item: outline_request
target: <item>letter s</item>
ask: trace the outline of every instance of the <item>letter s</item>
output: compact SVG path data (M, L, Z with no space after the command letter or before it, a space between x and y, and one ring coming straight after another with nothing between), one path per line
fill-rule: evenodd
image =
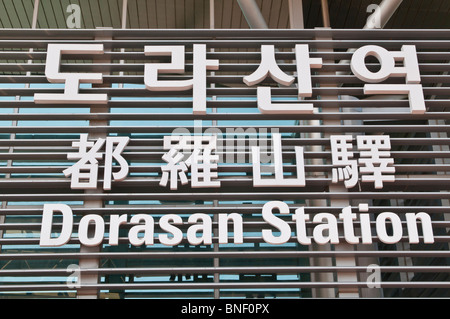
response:
M290 227L288 223L278 217L274 216L273 211L274 209L278 209L281 214L289 214L289 208L287 204L283 202L279 201L272 201L264 204L262 211L262 215L265 221L271 225L279 229L281 234L278 236L274 236L272 230L264 229L262 230L262 234L263 238L267 243L274 244L281 244L285 243L290 239L291 235L291 231Z

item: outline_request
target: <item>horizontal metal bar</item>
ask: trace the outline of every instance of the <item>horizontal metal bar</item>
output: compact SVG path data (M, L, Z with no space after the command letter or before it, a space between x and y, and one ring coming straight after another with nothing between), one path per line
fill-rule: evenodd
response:
M51 174L49 173L57 174L62 176L62 171L71 166L65 166L57 165L59 166L8 166L0 167L0 173L9 174ZM450 172L450 165L421 164L413 165L408 165L396 164L395 167L397 173L408 173L427 172L431 173L442 172ZM219 172L235 173L242 172L252 172L252 166L249 164L221 165L219 162L218 167ZM129 173L161 173L161 166L138 166L133 165L129 167ZM333 167L332 165L305 165L305 172L326 172L330 173ZM283 170L286 172L296 172L296 165L283 165ZM101 164L98 168L102 168Z
M94 60L98 59L109 60L141 60L148 59L143 50L139 52L106 51L100 55L84 53L85 60ZM238 52L228 51L216 51L214 52L207 52L207 58L234 60L257 60L261 58L260 52L246 52L242 51ZM0 60L45 60L47 55L47 51L2 51L0 54ZM313 51L309 53L311 57L322 57L328 60L333 59L341 60L350 59L353 53L351 52L333 52ZM450 58L450 52L431 52L418 51L417 56L419 61L442 60ZM278 51L274 53L277 60L295 60L295 52L288 52ZM76 60L80 58L80 55L72 54L64 54L64 60ZM192 52L186 52L185 55L188 60L193 56ZM154 60L156 57L152 57Z
M48 160L66 161L68 152L18 152L16 153L0 153L0 160L33 160L37 162ZM450 151L418 151L414 153L407 151L390 151L390 158L449 158L450 156ZM152 151L128 152L122 152L123 156L127 158L127 160L143 160L150 161L156 165L165 163L160 159L165 153L164 151L154 150ZM305 158L331 158L331 152L310 152L308 151L303 153ZM295 156L295 152L291 151L283 151L283 159L285 162L291 159ZM250 154L248 150L244 151L240 151L230 152L229 154L239 155L243 157ZM215 154L221 156L226 156L228 152L216 151ZM67 165L71 165L69 161Z
M225 141L219 139L222 145L216 153L220 155L243 155L251 153L251 149L256 143L254 142L259 142L260 151L268 154L273 152L271 146L271 140L264 139L248 138L247 140L243 139L236 141L232 139L228 140L229 144L227 146ZM59 158L63 154L72 153L74 149L67 146L53 146L40 144L33 146L14 145L14 149L15 153L11 153L12 157L18 154L34 154L41 157L54 155ZM160 145L147 145L145 146L128 146L127 151L122 153L126 154L131 159L146 156L153 158L163 155L167 151ZM323 143L313 144L308 140L304 140L294 144L288 142L282 148L285 155L289 158L295 155L294 146L303 146L320 145L328 146L329 143ZM327 151L318 152L314 151L307 151L307 157L328 157L331 153ZM449 145L442 140L441 143L406 143L402 145L411 145L428 147L434 145ZM418 155L433 153L439 157L445 157L446 151L419 151ZM403 154L408 159L407 151L392 151L395 157L402 157ZM308 165L308 167L330 167L331 163L325 166L321 165ZM230 166L224 166L224 169L230 169ZM288 168L294 164L286 164ZM7 146L2 146L4 151ZM248 162L239 164L247 165ZM57 165L62 166L59 162ZM406 167L407 163L402 166ZM163 143L160 140L159 144ZM228 163L224 161L224 164ZM425 165L431 165L426 163ZM445 168L445 165L441 167Z
M291 133L298 132L328 132L332 133L357 132L382 132L386 133L401 132L450 132L450 126L446 125L401 125L348 125L344 126L340 125L301 126L284 125L270 126L261 125L249 126L247 125L239 127L245 130L250 129L267 130L264 132L271 132L271 129L277 129L281 133L287 132ZM153 126L14 126L0 127L0 133L75 133L111 132L124 133L171 133L178 127L170 126L158 126ZM235 129L236 125L222 126L203 126L201 131L212 130L226 132L227 130ZM200 132L199 127L191 126L182 126L186 131L195 132Z
M8 190L8 194L0 194L0 199L10 201L62 201L82 201L94 199L99 200L142 200L186 202L221 200L226 201L242 201L246 202L254 200L294 200L327 199L371 200L368 193L375 192L372 199L412 199L417 200L448 199L445 185L437 186L430 182L417 185L413 183L406 185L392 185L388 183L384 184L383 193L377 191L372 183L365 183L360 185L360 192L354 191L346 195L339 193L327 193L328 185L322 182L309 182L309 187L284 187L284 193L276 196L279 187L255 187L253 193L248 192L252 184L248 182L231 183L221 186L220 192L213 196L213 190L201 189L208 192L209 196L203 196L195 192L188 186L182 186L176 191L171 191L167 188L159 186L159 181L155 179L154 181L131 184L112 183L116 193L104 193L95 196L83 195L75 190L69 188L69 183L65 182L49 184L39 183L32 185L26 183L11 185ZM149 191L153 190L160 191L168 190L169 197L164 196L158 197L144 193L140 193L143 189ZM230 191L242 193L240 197L231 198ZM273 195L264 198L261 194L261 190ZM192 192L190 197L183 192ZM32 194L37 192L46 194Z
M38 238L0 238L0 245L10 246L15 245L39 245L40 239ZM244 236L244 243L265 243L265 241L262 237L252 236ZM434 236L435 243L450 243L450 236ZM71 238L67 244L77 245L81 244L78 238ZM129 238L119 238L119 244L129 244ZM291 243L297 243L297 236L293 236L286 242ZM372 236L372 243L379 243L382 241L376 236ZM408 243L409 238L405 236L398 241ZM217 237L212 237L212 244L217 244L219 241ZM188 240L184 237L179 244L189 244ZM344 236L339 236L340 243L346 243ZM103 238L103 244L108 244L108 238ZM419 236L419 240L423 242L423 237ZM159 243L159 241L157 240L154 242Z
M165 274L209 274L213 273L228 274L256 273L260 274L271 273L285 274L308 273L337 272L367 272L368 266L333 266L329 267L323 266L304 266L254 267L176 267L154 268L132 267L102 268L80 268L76 270L79 275L97 274L101 275L112 274L156 275ZM1 269L0 276L19 276L23 277L30 276L66 276L73 271L65 269ZM383 273L411 272L420 273L435 273L439 272L444 273L450 272L450 266L379 266L378 270Z
M26 147L34 146L37 150L44 146L50 147L54 150L59 150L61 147L65 149L70 149L74 138L78 138L80 134L68 135L66 139L53 138L19 139L0 139L0 147L13 146L17 149L22 149ZM410 138L406 137L402 138L392 137L390 139L391 145L450 145L450 138L426 138L414 137ZM283 148L302 145L330 145L330 138L312 138L282 137ZM238 132L231 131L223 136L218 135L218 140L225 147L232 144L237 146L243 144L247 150L248 143L251 139L250 136L244 137L239 136L244 134L237 134ZM162 147L162 142L160 137L154 138L136 138L132 137L126 149L131 149L134 147ZM270 136L264 137L259 135L258 141L266 141L270 146L271 140Z
M215 38L219 39L260 38L270 38L279 39L286 38L301 39L332 38L336 40L349 39L393 39L397 40L410 39L446 39L448 36L448 29L334 29L270 29L215 29L211 30L205 29L28 29L24 28L18 29L13 29L5 28L1 30L0 38L23 39L58 39L79 38L92 39L100 37L112 37L116 39L161 39L169 38L173 39L192 38Z
M342 49L355 48L367 45L380 45L387 49L400 49L402 45L415 45L417 49L439 49L444 50L450 48L450 40L446 37L423 39L401 39L401 43L396 39L375 39L369 36L365 39L351 38L334 40L322 39L304 39L288 37L284 38L280 37L276 38L264 37L263 39L253 38L239 38L238 34L228 33L228 39L219 37L198 39L188 38L178 38L175 44L190 46L194 44L205 44L210 48L259 48L263 44L272 44L279 48L293 48L295 44L308 44L310 48L319 49ZM87 43L103 44L105 50L111 50L119 48L142 48L146 45L174 45L174 39L164 38L158 37L153 39L148 36L144 38L122 39L117 37L113 40L105 39L94 39L91 37L83 39L78 39L68 36L64 39L59 39L54 37L48 38L43 37L41 38L36 37L31 40L26 39L3 37L4 33L0 35L0 48L28 48L39 49L46 48L48 44L74 44Z
M0 224L0 229L7 230L37 230L41 229L42 225L41 223L27 222L25 223L13 222ZM243 225L247 230L252 229L266 228L268 223L261 221L257 221L253 218L248 220L244 218L243 221ZM18 241L16 242L27 241L33 242L39 240L38 238L34 238L12 237L13 233L8 235L11 237L0 239L0 241L4 240L4 243ZM435 228L441 228L450 227L450 222L442 221L431 221L432 226ZM250 242L257 241L261 241L263 237L244 235L244 239ZM436 241L446 241L450 239L450 236L440 236L435 236ZM307 228L313 228L318 224L308 221L304 223ZM179 225L179 229L184 229L190 226L191 224L185 221L184 223ZM53 222L51 226L59 230L63 223ZM134 226L130 224L120 225L121 229L128 229ZM155 219L155 232L161 231L159 228L159 222ZM360 227L360 221L356 220L352 222L355 228ZM296 225L294 221L285 220L286 223L292 226ZM129 242L126 237L119 238L119 242ZM212 228L218 228L218 222L212 222ZM79 223L77 222L73 222L73 228L78 229ZM209 213L208 207L201 206L204 212ZM105 221L104 226L109 229L110 223L111 222ZM401 226L406 227L407 226L406 221L401 221ZM337 221L337 226L343 226L343 221ZM369 224L372 226L376 226L376 222L372 220ZM214 242L218 242L218 237L212 237ZM292 241L296 240L296 236L292 236ZM402 239L403 241L408 239L405 235ZM377 238L373 235L372 238L375 242ZM341 241L345 237L339 237ZM104 213L104 215L109 215L109 213ZM77 242L76 238L73 239Z
M22 179L18 177L10 179L0 179L0 190L9 189L10 191L24 189L56 189L60 188L69 191L71 182L69 178L50 178L45 176L41 178L34 178L30 177ZM406 186L415 187L415 189L422 187L427 187L427 191L446 189L450 181L450 176L446 178L420 177L416 177L412 174L408 177L396 177L394 182L389 184L390 188ZM136 189L140 187L153 188L163 188L159 187L160 177L156 176L154 177L132 177L120 182L113 182L113 186L123 189L131 188ZM220 182L222 189L242 188L247 189L253 187L253 179L250 177L236 175L238 176L219 176L216 180ZM309 187L324 187L331 185L332 181L331 177L327 178L310 177L306 177L306 184ZM293 187L288 189L302 189L305 187ZM266 188L276 189L276 186ZM103 180L99 178L98 182L101 183ZM351 193L349 197L354 196Z
M410 192L404 191L388 192L335 192L331 193L317 192L302 192L303 188L298 188L298 192L257 192L221 193L217 192L213 193L180 193L176 192L156 193L111 193L91 194L77 193L73 190L69 193L65 194L61 193L25 194L0 194L0 201L52 201L75 200L158 200L165 201L224 200L238 201L239 200L267 200L272 199L283 200L306 199L450 199L450 193L446 192Z
M125 213L129 215L142 213L153 214L166 214L168 213L189 214L207 211L209 214L228 213L239 213L245 215L257 213L261 213L263 205L257 204L246 204L239 206L222 205L215 207L206 204L197 206L173 205L174 204L166 205L163 204L159 205L141 205L141 207L135 205L119 206L115 205L102 208L88 208L72 206L72 210L75 215L97 214L102 215L117 214L121 214ZM18 208L6 208L0 209L0 215L21 216L25 216L42 215L42 204L38 207L31 205ZM392 206L369 206L369 213L378 213L388 211L400 213L420 212L425 210L422 206L402 206L398 207ZM340 213L343 208L337 207L314 207L291 205L290 209L293 213L296 209L303 207L306 213L314 214L326 211L332 213ZM446 206L426 206L426 212L430 214L441 214L449 211L450 207ZM358 207L352 207L352 211L356 213L359 212ZM443 226L447 222L435 222Z
M422 257L427 258L431 257L442 258L446 258L450 257L450 251L440 250L422 250L404 251L400 250L392 251L289 251L277 250L275 251L221 251L217 252L213 251L197 252L167 252L153 251L131 252L101 252L79 253L80 252L70 253L61 252L55 253L15 253L11 254L5 253L0 254L0 260L58 260L88 258L111 259L164 259L179 258L183 259L190 258L261 258L308 258L313 257L318 258L341 257L381 257L388 258L411 257Z
M62 72L79 72L83 71L94 72L144 72L145 63L88 63L84 63L61 63L60 67ZM46 63L0 63L0 70L3 72L44 72ZM258 63L220 63L218 71L229 72L235 71L240 72L246 71L251 72L257 69L259 65ZM450 71L450 64L446 63L430 63L419 63L418 65L421 72L429 72ZM320 71L350 71L350 63L323 63ZM280 63L278 65L282 71L296 71L296 64ZM192 71L193 65L189 63L185 63L185 68L187 72ZM369 70L374 70L378 65L367 63L366 65ZM448 48L450 48L450 39L448 43ZM0 48L3 42L0 39Z
M71 147L73 140L80 138L78 133L73 135L68 135L66 139L52 138L20 139L0 139L0 147L15 147L16 150L30 150L32 145L36 151L42 151L43 147L48 147L57 152L68 150L73 150ZM425 146L436 145L450 145L450 138L406 138L402 138L390 137L391 145L421 145ZM250 136L244 137L237 136L232 136L225 131L223 137L219 135L218 138L219 144L221 141L225 151L228 151L231 144L241 151L248 150L250 138ZM283 148L291 148L292 146L325 145L330 145L330 138L300 138L291 137L282 139ZM161 137L153 138L136 138L132 137L126 149L140 148L145 147L149 150L155 148L159 151L162 145ZM259 136L257 141L263 141L270 145L271 141L271 136L263 137ZM262 151L265 148L261 146Z
M85 89L80 89L80 93L85 94L107 94L111 97L143 97L141 98L150 97L168 96L168 92L162 91L154 92L141 88L87 88ZM64 88L5 88L0 90L0 96L32 96L35 94L51 94L58 93L63 94ZM315 97L322 95L341 95L364 96L363 87L341 87L332 88L312 88L312 96ZM229 95L235 98L242 96L256 96L257 92L257 87L249 88L219 88L207 89L206 93L211 96L225 96ZM422 92L426 95L446 96L450 95L450 87L434 87L432 88L424 87ZM293 88L279 88L271 90L274 97L279 96L297 96L297 89ZM177 92L176 96L192 96L192 90ZM365 101L363 99L360 103L364 105ZM171 96L174 96L172 92Z
M258 288L270 289L271 288L363 288L368 288L367 282L254 282L216 283L165 283L134 283L112 284L84 284L77 288L72 284L70 288L67 284L18 284L4 285L0 286L0 291L67 291L81 289L114 290L123 289L129 290L134 289L142 290L149 289L178 289L182 290L189 289L229 289ZM423 282L413 281L411 282L380 282L380 288L437 288L446 289L450 288L450 282L440 282L436 281L430 282Z
M18 149L15 153L0 153L0 160L32 160L38 163L44 161L50 160L67 161L67 153L72 153L71 150L64 151L63 149L54 152L50 152L43 150L34 149L22 150ZM122 153L125 158L130 161L144 161L158 165L165 164L160 158L167 152L156 149L149 148L141 151L130 151ZM420 158L426 159L429 158L450 158L450 151L418 151L414 153L406 151L390 151L390 157L395 159ZM247 158L251 153L248 147L242 147L239 151L234 151L230 148L224 151L216 151L215 155L223 156L224 160L224 164L220 164L225 171L233 171L232 167L227 166L226 157L228 154L233 160L236 156L240 156L245 163L238 163L245 166L244 171L249 171ZM305 151L303 157L307 159L314 158L331 158L331 153L327 151L319 152ZM295 157L295 152L286 149L283 153L283 157L287 170L291 170L295 167L294 164L289 164L290 160ZM437 165L427 164L430 166L415 166L419 168L423 167L427 172L436 168L436 170L446 170L448 166L442 165ZM305 165L311 170L320 171L319 167L324 169L328 169L332 166L319 166ZM408 164L398 164L402 172L407 172L409 167L415 167ZM60 162L57 167L61 167L63 171L65 166L70 166L76 162L68 162L62 166ZM136 169L153 171L156 168L148 167L144 168L136 167ZM271 153L271 148L262 148L261 151ZM236 166L240 172L242 170L240 166ZM20 165L16 167L20 170ZM354 152L356 155L360 152ZM238 164L234 162L229 163Z
M99 120L134 121L151 120L155 121L194 120L253 120L258 121L271 120L292 120L293 114L272 114L250 113L211 113L204 115L181 113L64 113L60 114L38 113L33 114L23 113L9 113L7 114L1 114L1 120L35 121L37 120L54 121L65 120L76 121ZM426 112L423 114L414 114L403 112L341 112L302 114L300 119L309 120L317 119L330 120L372 120L376 119L391 120L416 120L439 119L450 119L450 112Z
M364 104L359 100L319 100L313 101L315 107L328 108L340 107L345 108L364 108L381 107L385 108L394 107L404 107L409 110L409 102L406 100L364 100ZM132 100L109 100L106 106L113 108L171 108L175 107L180 108L192 108L192 101L175 99L173 100L156 98L152 99ZM253 108L257 109L257 103L256 98L253 100L232 99L222 100L207 100L207 108ZM0 100L0 108L42 108L44 105L34 103L34 101L19 100L12 101ZM429 113L436 107L441 113L443 108L450 107L450 100L444 99L426 99L425 104ZM46 108L80 108L80 104L45 104Z
M358 83L359 84L363 84L365 83L353 75L318 75L312 74L311 79L313 84L341 84L345 83L350 84ZM19 75L15 74L3 75L0 74L0 83L48 83L47 78L43 75ZM130 75L126 74L122 75L111 75L105 74L103 77L103 84L120 83L144 84L143 74ZM222 75L217 73L214 75L206 75L207 83L242 84L244 75ZM421 74L421 84L450 83L450 75L432 74L433 75ZM180 80L191 79L192 75L169 75L161 74L158 78L162 80ZM402 79L393 77L384 81L383 83L390 84L402 84ZM270 83L271 79L266 79L260 83Z

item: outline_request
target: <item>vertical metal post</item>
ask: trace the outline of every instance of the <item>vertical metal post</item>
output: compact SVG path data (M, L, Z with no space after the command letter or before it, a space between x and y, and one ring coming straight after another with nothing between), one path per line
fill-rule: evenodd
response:
M128 0L123 0L122 5L122 16L121 29L126 29L127 20L127 16ZM118 86L119 88L123 88L123 83L119 83ZM121 71L119 73L120 76L123 76L125 72ZM120 60L119 64L124 64L124 60ZM124 48L120 48L122 49L120 50L122 53L126 51L125 50Z
M209 5L210 3L210 29L215 29L215 0L210 0ZM219 258L213 258L213 264L214 268L218 269L220 265L220 261ZM215 271L214 276L214 283L220 283L220 273ZM214 299L220 299L220 289L216 288L214 290ZM219 242L213 244L213 249L215 253L219 251ZM218 215L214 213L213 219L214 223L218 226ZM217 120L212 120L212 127L217 126ZM218 200L213 200L213 206L216 207L218 206ZM218 228L216 228L214 232L214 236L218 238ZM216 108L213 108L212 110L213 114L217 112ZM215 88L215 83L211 83L211 88ZM214 95L211 100L215 100L218 98ZM209 52L214 52L213 47ZM215 72L211 72L211 76L215 74Z
M39 10L40 0L35 0L34 3L33 13L31 29L36 29L37 25L37 19Z
M296 29L304 29L303 20L304 22L303 15L302 1L294 0L289 0L289 7L290 27ZM313 297L332 298L336 296L333 288L313 288L312 293ZM324 272L311 273L311 281L316 282L330 282L334 281L333 274ZM332 258L310 258L310 266L319 266L328 267L332 266ZM327 251L331 250L331 244L319 245L314 243L308 248L313 251ZM315 207L323 207L327 206L327 201L319 199L317 200L307 200L308 206ZM317 132L313 132L311 133L307 133L302 137L317 139L321 138L321 133ZM304 125L315 126L320 126L320 120L312 120L310 121L303 121ZM313 152L322 152L322 146L318 145L309 146L309 150ZM312 165L322 165L323 163L322 159L318 159L311 159ZM312 172L313 176L320 177L321 173L317 172Z
M337 272L336 279L339 282L357 282L358 280L357 271L353 272ZM337 289L337 297L359 297L359 292L358 288L350 288L341 287ZM356 257L335 257L335 266L356 266ZM334 207L342 207L349 206L350 202L345 199L331 199L327 204ZM334 245L335 251L348 251L354 249L353 245L345 243ZM345 192L348 190L342 185L330 185L328 190L330 194L337 192ZM323 125L341 125L340 120L327 120L323 121ZM332 96L321 96L320 100L338 100L337 94ZM327 108L321 112L340 112L339 107ZM327 290L326 295L321 297L330 297L331 290ZM334 75L334 72L320 72L320 74L325 74ZM334 49L322 49L322 51L328 52L332 52ZM326 132L323 137L329 138L331 134ZM323 87L331 87L335 85L320 85ZM334 61L328 61L324 60L323 63L331 63ZM313 125L320 125L317 120ZM331 279L329 276L327 280Z
M96 284L99 282L99 277L97 273L82 274L82 271L79 282L81 287L77 291L77 299L95 299L99 298L99 291L95 288L86 288L82 286ZM100 259L95 257L91 258L87 257L79 259L79 265L81 270L86 269L91 269L100 268ZM100 208L104 207L103 200L84 200L84 207L89 208ZM109 106L107 105L90 105L90 113L109 113ZM102 245L94 247L88 247L81 244L80 249L80 253L95 253L101 251ZM89 120L89 126L106 126L109 124L108 120ZM107 132L102 130L94 133L90 133L90 139L106 138ZM85 190L85 194L100 194L103 190L100 188L90 190ZM107 37L100 37L96 36L94 40L110 40L113 38ZM110 29L108 28L97 28L100 29ZM111 61L101 61L106 63ZM95 86L102 86L101 84Z
M122 29L126 29L127 19L127 14L128 0L122 0L122 18L121 27Z
M262 14L258 5L255 1L256 0L237 0L238 3L250 28L253 29L266 29L269 27L268 26Z
M209 3L209 7L210 25L210 29L215 29L215 0L210 0Z
M290 0L288 1L289 9L289 14L290 28L293 29L304 29L304 25L303 4L303 0Z
M311 290L314 298L335 298L335 292L334 288L316 288ZM315 282L333 282L334 278L333 273L324 273L321 272L317 273L312 273L311 280ZM322 266L329 267L333 265L332 258L322 258L310 258L310 264L313 266ZM311 250L316 251L331 251L331 244L320 245L313 243L310 247ZM309 200L308 205L314 207L324 207L328 205L327 200L323 199L319 199L315 200ZM309 149L313 152L322 152L323 150L321 145L312 145ZM322 134L319 132L313 132L309 134L309 138L316 139L322 138ZM320 120L311 120L305 125L314 126L321 126ZM323 165L323 159L315 158L311 160L313 165ZM313 176L318 177L325 177L319 172L312 172ZM321 96L321 99L329 99L330 97Z
M293 0L289 0L289 8L290 26L294 29L304 29L304 24L302 1ZM312 293L313 297L333 298L335 295L333 288L313 288ZM333 282L333 273L320 273L311 273L311 280L314 282ZM332 258L310 258L310 266L332 266ZM327 205L326 200L307 200L309 206L314 207L323 207ZM323 245L312 244L308 249L315 251L320 250L324 250L326 251L331 249L331 244ZM319 120L312 120L310 121L304 121L304 125L317 126L321 125ZM303 137L308 138L320 138L322 133L313 132ZM318 152L322 151L322 147L319 145L313 145L309 147L311 152ZM311 159L312 163L315 165L323 164L321 159ZM314 176L318 177L319 172L313 172Z
M443 119L431 119L427 121L429 125L447 125L447 121ZM448 152L450 148L448 145L433 145L432 147L433 151ZM433 132L429 134L431 138L448 138L448 132ZM438 165L446 165L450 164L450 160L447 158L436 158L434 162ZM441 206L450 206L450 199L441 199ZM447 212L443 214L444 221L450 221L450 213ZM449 175L449 172L437 172L438 175ZM450 226L445 228L447 234L450 230ZM446 71L441 74L444 75L448 75L450 72ZM442 83L438 83L435 87L442 87ZM436 95L434 95L429 98L432 99L436 99ZM450 242L446 247L450 248ZM447 63L450 63L448 60Z
M36 29L37 25L37 19L39 10L40 0L35 0L34 2L33 13L32 18L31 29ZM0 224L4 224L6 217L5 215L0 215ZM7 167L11 167L13 163L12 159L7 159ZM7 201L3 201L1 204L1 208L4 209L7 207ZM16 137L16 133L10 133L10 140L14 140ZM8 153L13 153L15 148L11 145L8 149ZM13 120L11 124L12 127L16 127L18 123L17 120ZM12 110L14 114L18 114L20 109L16 107ZM11 177L10 173L4 175L7 179ZM0 238L4 237L3 236L3 230L0 230ZM30 84L25 82L25 88L29 88ZM28 71L25 76L29 77L32 73ZM16 96L15 99L16 101L20 100L20 96ZM29 53L33 53L33 48L29 48ZM28 60L27 63L32 65L32 60ZM0 247L1 250L1 244Z
M327 28L331 27L330 22L329 9L328 4L328 0L321 0L322 17L323 23L323 27Z
M336 275L336 281L341 282L358 282L358 276L356 271L352 272L340 272L338 271ZM350 287L339 287L337 291L336 297L342 297L346 298L351 297L359 297L359 289ZM347 257L337 256L335 259L335 266L356 267L356 257ZM343 199L330 199L328 205L335 207L345 207L351 204L349 200ZM334 246L335 251L349 251L354 250L353 245L346 243L340 243ZM329 25L329 20L328 5L326 0L322 0L323 7L322 9L324 21L324 25ZM348 190L341 184L339 185L330 185L328 189L329 193L341 192L345 192ZM323 125L341 125L340 120L328 120L323 121ZM337 94L332 96L320 96L321 100L338 100ZM339 106L334 108L327 108L321 112L340 112ZM319 72L323 74L335 75L334 72ZM325 132L324 137L329 138L331 134ZM321 51L331 52L334 50L332 49L325 49ZM332 87L335 85L320 85L323 87ZM331 63L334 61L328 61L324 60L323 63ZM320 125L320 123L315 123L316 125ZM329 295L330 291L327 292Z

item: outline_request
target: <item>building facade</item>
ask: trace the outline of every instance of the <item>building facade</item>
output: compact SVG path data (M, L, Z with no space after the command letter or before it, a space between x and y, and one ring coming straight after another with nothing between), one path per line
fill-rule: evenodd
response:
M4 0L0 2L0 188L0 298L392 298L449 297L449 155L450 51L449 25L450 5L447 1L403 0L366 1L320 0L66 0Z

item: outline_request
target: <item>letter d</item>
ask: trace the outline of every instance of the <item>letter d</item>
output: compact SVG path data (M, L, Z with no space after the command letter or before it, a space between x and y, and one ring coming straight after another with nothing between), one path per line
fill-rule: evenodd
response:
M40 242L40 246L47 247L54 247L61 246L67 243L70 239L72 231L73 225L73 216L71 208L67 205L63 204L44 204L42 221ZM54 211L62 213L62 228L59 237L53 238L51 237L53 220L53 215Z

